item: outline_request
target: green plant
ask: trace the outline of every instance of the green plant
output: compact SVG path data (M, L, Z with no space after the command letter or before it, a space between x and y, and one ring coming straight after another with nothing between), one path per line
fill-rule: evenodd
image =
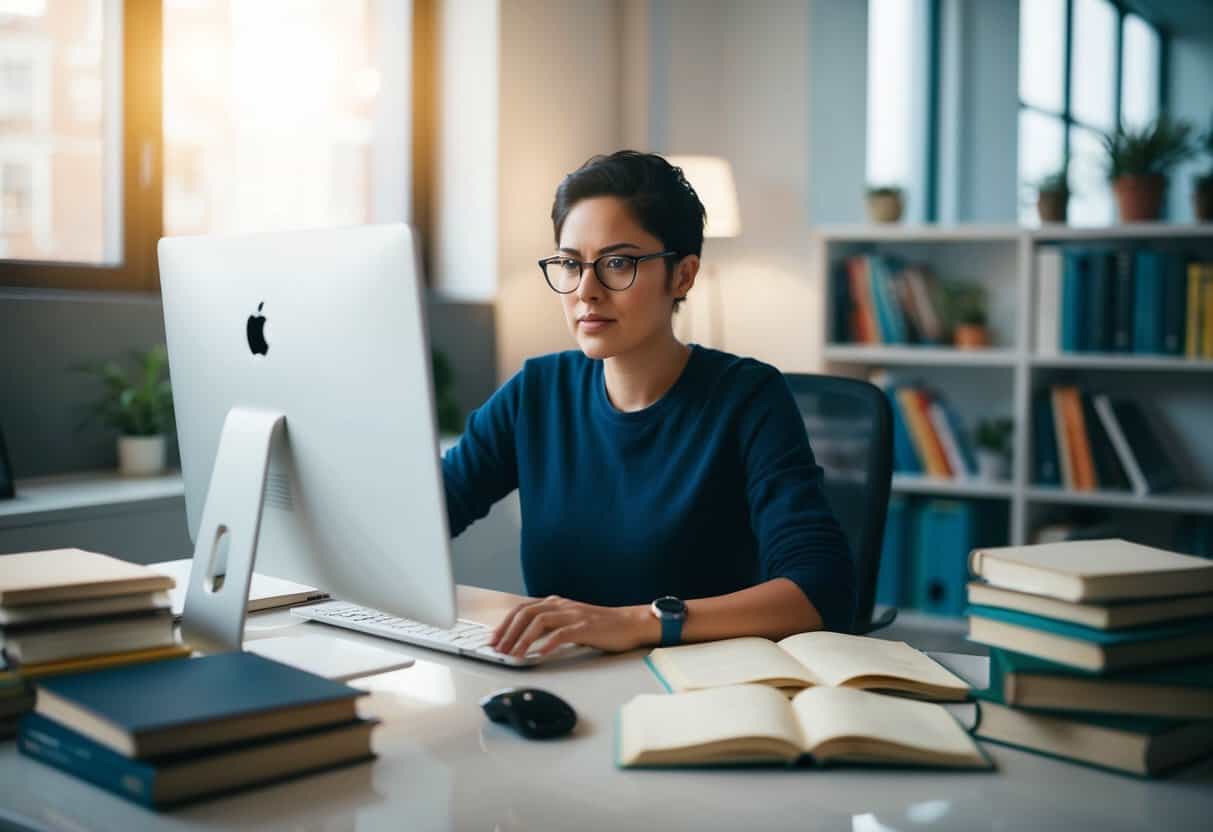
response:
M1069 189L1067 171L1063 166L1063 168L1042 178L1037 182L1036 187L1038 193L1058 193L1069 194Z
M1185 121L1172 119L1165 115L1139 129L1127 129L1122 125L1112 132L1105 133L1101 139L1106 156L1106 169L1108 180L1113 181L1123 176L1166 175L1177 165L1191 157L1195 151L1192 142L1193 126Z
M890 185L883 185L877 186L873 185L869 185L866 190L867 195L872 197L883 196L900 196L902 193L902 188Z
M978 424L976 434L976 443L978 447L998 454L1005 457L1010 455L1013 427L1013 421L1008 418L982 419Z
M134 369L130 374L120 361L113 360L81 366L76 369L94 377L103 384L103 393L90 410L90 416L115 429L125 436L153 436L170 432L174 425L173 402L170 381L167 376L168 364L167 352L163 345L157 345L145 351L133 351L129 357Z
M982 287L969 284L951 284L944 289L948 314L948 318L953 326L961 325L986 326L988 321L985 291Z
M461 410L454 398L454 371L445 354L433 347L431 352L437 416L440 433L447 434L461 433L463 427Z

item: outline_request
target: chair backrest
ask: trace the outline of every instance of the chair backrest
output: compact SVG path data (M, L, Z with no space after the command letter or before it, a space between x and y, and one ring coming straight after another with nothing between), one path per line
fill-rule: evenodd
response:
M824 492L849 543L856 570L856 611L854 632L863 634L890 622L892 618L873 626L872 617L892 474L892 417L889 402L881 390L868 382L852 378L810 374L787 374L786 378L801 412L817 463L824 469Z

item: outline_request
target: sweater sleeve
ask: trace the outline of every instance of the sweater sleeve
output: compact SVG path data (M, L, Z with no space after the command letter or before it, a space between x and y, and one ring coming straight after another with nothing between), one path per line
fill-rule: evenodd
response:
M821 615L825 629L848 633L852 630L855 601L855 573L849 545L822 491L823 471L816 463L799 410L782 374L771 370L743 409L740 418L741 447L752 527L758 546L759 567L762 581L785 577L797 585Z
M470 414L460 441L446 452L442 461L442 468L450 534L453 539L475 521L485 516L496 502L517 488L518 482L515 430L520 406L523 375L521 371L494 393L484 405Z

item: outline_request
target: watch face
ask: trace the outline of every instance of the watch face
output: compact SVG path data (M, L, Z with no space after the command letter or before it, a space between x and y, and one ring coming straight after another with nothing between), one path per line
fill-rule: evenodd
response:
M652 603L661 613L668 614L677 615L685 613L686 607L685 603L679 599L667 596L656 600Z

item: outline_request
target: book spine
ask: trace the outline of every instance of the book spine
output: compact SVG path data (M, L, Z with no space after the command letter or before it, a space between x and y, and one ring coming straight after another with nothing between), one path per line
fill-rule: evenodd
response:
M1132 319L1133 323L1133 352L1141 354L1159 354L1164 352L1162 332L1163 322L1164 288L1158 253L1148 249L1139 249L1134 256Z
M922 507L918 521L915 564L915 607L924 611L947 615L959 615L965 609L966 559L972 548L972 529L971 506L958 501L928 500Z
M894 460L894 466L897 471L910 474L921 474L923 470L923 465L911 437L901 405L896 394L896 388L887 388L886 393L889 399L893 420Z
M1110 252L1097 252L1091 255L1091 267L1086 300L1085 343L1087 351L1104 352L1110 351L1112 344L1111 308L1114 271L1114 254Z
M889 499L881 557L877 574L876 602L888 606L898 606L904 603L905 563L906 559L905 538L909 507L906 498L900 495L894 495Z
M1184 356L1191 358L1198 357L1201 320L1201 304L1200 289L1202 269L1199 263L1190 263L1187 270L1187 294L1185 334L1186 334Z
M927 448L929 463L929 469L933 469L938 477L951 478L954 474L949 464L940 438L934 429L930 421L929 408L930 400L925 390L912 390L912 399L918 411L923 429L923 435Z
M1203 299L1201 315L1202 322L1201 343L1201 358L1213 358L1213 264L1205 264L1203 268L1203 286L1202 291Z
M1087 293L1088 271L1088 258L1085 252L1068 250L1064 254L1064 264L1062 291L1061 348L1067 352L1078 352L1085 350L1085 343L1082 310Z
M932 477L947 476L946 469L942 468L935 454L931 431L919 404L917 392L912 388L897 388L896 394L899 405L908 425L919 458L923 461L927 474Z
M1185 347L1186 301L1186 276L1182 259L1176 253L1164 253L1160 267L1164 280L1163 341L1163 353L1170 355L1182 355Z
M1059 353L1061 321L1059 315L1062 304L1062 280L1063 256L1061 250L1054 248L1040 248L1037 252L1038 293L1037 300L1037 353L1049 357Z
M905 273L907 282L922 325L923 340L930 343L940 343L943 338L943 327L930 295L927 283L927 277L917 268L910 268Z
M853 309L851 310L849 281L845 262L838 262L832 272L832 293L833 313L831 317L832 325L831 340L835 343L853 342L859 340L858 335L852 324Z
M1066 427L1066 422L1064 416L1063 388L1055 386L1051 389L1050 394L1054 424L1054 433L1058 448L1058 454L1062 477L1062 483L1066 489L1074 490L1076 488L1075 469L1069 433Z
M153 808L156 772L150 765L127 758L103 746L77 734L38 714L29 714L22 719L17 740L19 750L22 754L50 765L132 801Z
M1082 409L1080 391L1075 387L1068 387L1064 396L1067 429L1070 433L1071 446L1073 450L1076 469L1076 483L1078 490L1089 491L1096 490L1100 485L1096 475L1089 437Z
M965 466L970 474L975 476L978 472L978 466L975 452L964 429L958 414L948 400L940 399L940 403L946 416L947 420Z
M1034 457L1036 464L1036 482L1043 485L1053 485L1058 486L1062 484L1052 409L1051 397L1045 392L1036 396L1033 407L1033 419L1035 436Z
M1112 409L1107 395L1097 395L1094 399L1095 410L1104 427L1128 478L1134 493L1138 495L1145 495L1149 491L1147 483L1140 467L1128 443Z
M1119 249L1114 256L1114 279L1112 295L1111 347L1114 352L1131 352L1133 348L1133 327L1134 321L1133 310L1135 277L1133 268L1134 262L1133 252L1128 249Z
M856 256L847 260L849 286L852 306L855 311L854 318L859 341L869 344L880 344L879 334L875 324L874 313L871 307L871 300L867 285L865 258Z
M954 477L963 479L967 474L967 468L944 411L937 400L930 403L927 410L929 422L939 440L949 467Z

